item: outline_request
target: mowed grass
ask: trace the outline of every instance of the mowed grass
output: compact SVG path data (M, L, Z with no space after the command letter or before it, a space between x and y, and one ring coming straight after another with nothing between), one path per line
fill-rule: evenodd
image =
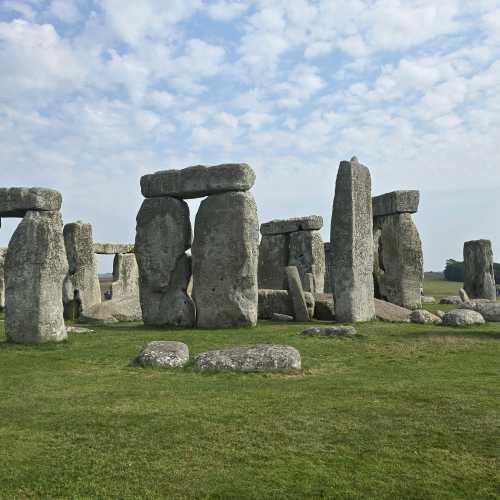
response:
M357 325L359 337L335 339L301 338L296 335L307 325L263 322L255 329L218 331L152 330L137 324L100 327L92 334L72 334L64 344L32 347L6 344L0 322L0 498L146 498L275 499L327 498L350 499L491 499L500 497L500 323L460 330L434 326L374 322ZM144 369L134 365L133 359L147 341L164 339L186 341L193 355L206 350L250 343L277 343L295 346L302 353L303 371L291 374L200 373L192 367L175 370Z

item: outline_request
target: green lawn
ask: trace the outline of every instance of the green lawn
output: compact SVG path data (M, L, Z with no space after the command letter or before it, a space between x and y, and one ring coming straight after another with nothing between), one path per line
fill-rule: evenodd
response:
M94 334L72 334L64 344L30 347L7 344L0 325L0 498L151 498L275 499L328 498L351 499L500 499L500 323L462 330L432 326L374 322L358 325L359 337L339 339L299 338L296 334L306 325L263 322L257 329L226 331L149 330L137 325L99 327ZM185 341L193 354L216 348L259 342L290 344L302 353L303 371L292 375L272 374L199 373L193 367L177 370L143 369L135 366L132 360L146 342L157 339Z

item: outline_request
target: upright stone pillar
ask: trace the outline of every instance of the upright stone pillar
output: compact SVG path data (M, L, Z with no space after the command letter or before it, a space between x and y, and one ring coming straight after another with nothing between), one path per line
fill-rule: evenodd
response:
M333 277L331 270L332 264L331 246L330 242L324 242L325 266L324 289L324 293L329 293L329 294L333 293L332 285Z
M259 250L258 277L259 289L264 289L287 290L287 284L286 267L288 267L290 239L289 234L264 234L261 239Z
M0 311L1 309L2 311L5 306L5 281L4 266L5 256L7 249L1 248L0 249Z
M197 310L197 326L203 328L219 328L255 326L257 322L258 302L257 270L258 264L258 227L257 207L252 194L248 192L229 192L208 196L201 204L196 217L194 238L192 250L193 264L193 295Z
M139 297L139 272L136 257L134 253L119 253L115 255L113 265L113 281L111 285L112 299L128 297Z
M375 317L374 302L373 271L373 245L371 183L370 171L354 157L351 161L341 161L337 176L332 215L331 240L333 284L335 292L335 311L337 321L346 322L368 321Z
M496 291L495 278L493 264L493 254L490 240L475 240L464 243L464 289L471 299L483 299L496 300Z

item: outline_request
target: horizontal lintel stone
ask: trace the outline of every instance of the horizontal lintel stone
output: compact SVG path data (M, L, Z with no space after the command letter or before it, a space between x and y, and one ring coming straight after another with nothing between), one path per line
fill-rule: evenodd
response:
M401 190L399 191L395 191L381 195L372 198L373 214L374 217L387 215L391 215L403 213L416 213L419 205L420 193L416 190Z
M274 220L261 224L260 231L262 235L284 234L299 231L309 231L318 230L323 227L323 217L316 215L312 215L310 216L278 220Z
M29 188L25 187L12 187L10 188L0 188L0 217L8 218L9 217L23 217L29 211L60 211L62 203L62 195L57 191L52 189L33 187Z
M98 254L107 255L121 254L134 253L134 244L102 243L94 243L94 253Z

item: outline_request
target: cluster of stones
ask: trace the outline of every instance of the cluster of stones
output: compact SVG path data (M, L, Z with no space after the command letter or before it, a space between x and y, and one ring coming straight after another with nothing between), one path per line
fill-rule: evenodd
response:
M258 248L258 226L257 207L250 190L256 180L253 170L247 164L226 164L209 167L196 166L178 170L162 171L141 177L141 190L145 199L138 213L135 250L139 268L141 308L145 325L217 328L255 326L257 321L258 288L257 283ZM205 197L196 216L193 242L188 206L185 199ZM192 297L188 292L188 285L192 275ZM191 247L191 257L187 252Z

